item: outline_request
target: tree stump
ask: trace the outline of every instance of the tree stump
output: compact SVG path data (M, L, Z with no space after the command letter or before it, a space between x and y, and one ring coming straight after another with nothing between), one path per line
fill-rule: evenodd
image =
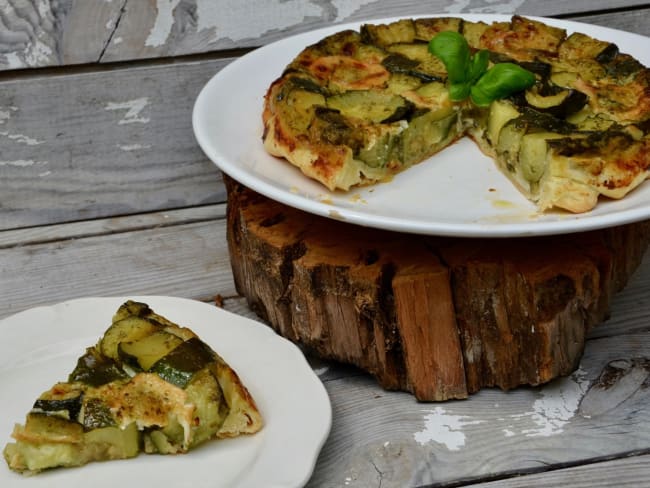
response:
M411 391L419 401L438 401L464 398L484 387L510 389L520 385L538 385L575 370L581 358L588 329L607 318L611 297L626 284L628 278L639 264L650 240L650 221L601 230L568 235L510 239L470 239L421 236L362 227L309 214L261 196L225 176L228 194L228 244L236 288L258 315L282 335L320 357L352 364L374 375L384 389Z

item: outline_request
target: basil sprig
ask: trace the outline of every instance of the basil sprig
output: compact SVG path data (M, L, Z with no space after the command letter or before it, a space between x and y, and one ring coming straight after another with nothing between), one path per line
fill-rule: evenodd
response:
M487 106L494 100L503 98L532 86L535 82L535 75L516 64L512 63L498 63L488 70L485 73L471 88L471 98L474 103L479 106Z
M455 101L463 101L469 96L477 106L487 106L494 100L503 98L532 86L535 82L535 74L513 63L498 63L488 69L489 55L488 50L480 50L472 55L468 43L461 34L451 31L444 31L437 34L429 43L429 51L441 60L447 69L449 86L450 100Z

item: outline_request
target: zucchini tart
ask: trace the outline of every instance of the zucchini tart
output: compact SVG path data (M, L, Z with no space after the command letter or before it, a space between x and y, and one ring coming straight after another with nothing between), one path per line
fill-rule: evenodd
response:
M650 162L650 70L631 56L620 52L615 44L557 28L537 20L516 16L506 22L482 23L453 18L404 19L388 24L364 24L359 31L344 30L303 49L266 92L263 114L265 149L271 154L285 159L332 191L389 180L397 173L426 159L467 134L484 153L493 158L500 169L539 210L562 209L572 212L587 212L597 204L600 195L618 200L647 179ZM461 34L472 53L485 53L490 67L505 63L518 65L534 75L533 83L522 90L477 105L472 99L458 100L450 96L450 69L428 47L434 37L447 30Z
M139 452L167 454L184 453L210 439L252 434L261 429L263 421L253 399L236 374L223 359L189 329L175 324L152 311L146 304L128 301L117 310L111 325L97 344L87 349L65 382L57 383L36 400L23 425L16 425L12 435L16 442L6 444L4 456L10 468L19 472L36 473L49 468L79 466L91 462L135 457Z

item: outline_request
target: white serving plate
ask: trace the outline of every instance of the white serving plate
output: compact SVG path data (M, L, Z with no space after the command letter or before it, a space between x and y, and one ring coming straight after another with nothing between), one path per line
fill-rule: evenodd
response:
M263 148L261 115L264 95L269 85L280 75L284 68L302 49L328 35L347 28L358 29L362 22L334 26L286 38L253 51L225 67L208 82L196 100L193 113L193 128L198 142L205 153L221 170L248 187L270 198L314 214L372 227L423 234L474 237L503 237L560 234L608 227L650 218L650 183L646 182L621 201L604 200L591 212L577 215L559 212L539 213L534 205L522 196L486 156L466 138L420 164L398 175L390 182L344 192L331 192L283 160L268 155ZM563 20L536 18L549 24L564 28L570 33L576 31L616 43L622 51L633 55L646 65L650 65L649 39L642 36L602 27ZM509 20L511 16L478 14L457 14L469 20L487 22ZM390 17L366 22L381 23L398 20Z
M26 477L11 471L2 459L0 470L0 486L28 488L68 488L74 486L88 486L94 488L113 488L117 486L217 488L286 488L303 486L311 475L318 455L331 427L331 408L326 391L298 348L265 325L200 302L177 297L130 297L148 304L155 311L180 325L189 327L225 359L238 374L255 399L265 422L263 429L255 435L209 442L185 455L167 456L142 454L134 459L94 463L79 468L57 469ZM0 390L2 394L0 405L0 442L3 447L9 440L14 423L22 423L36 398L56 382L65 380L86 348L96 343L110 324L112 315L127 298L85 298L28 310L0 321Z

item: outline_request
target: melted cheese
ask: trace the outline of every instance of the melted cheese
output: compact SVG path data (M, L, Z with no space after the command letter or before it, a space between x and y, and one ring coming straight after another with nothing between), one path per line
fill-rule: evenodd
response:
M510 21L490 24L464 22L462 32L474 48L486 48L516 60L550 64L550 81L559 87L574 89L587 95L587 105L568 110L575 129L548 127L536 119L531 119L532 129L525 151L517 145L500 148L499 137L507 120L526 115L519 103L502 117L492 118L492 110L480 110L468 103L450 101L444 73L432 68L424 38L415 36L419 26L429 32L440 19L405 20L385 25L365 25L361 34L346 31L327 37L303 50L279 79L270 86L266 96L263 114L265 148L272 155L284 158L332 191L389 180L393 175L425 159L465 134L473 138L483 152L496 160L498 166L520 191L542 211L556 207L573 212L587 212L596 205L600 194L614 199L623 197L650 176L650 139L646 122L650 117L650 72L630 56L614 52L608 43L580 34L568 36L564 30L515 15ZM595 131L602 133L602 139L566 154L549 150L552 139L580 140ZM454 129L447 133L441 120L456 113ZM622 138L606 137L619 131L630 136L623 145L614 142ZM303 90L300 97L288 96L292 89ZM396 95L407 101L405 105L393 104ZM370 111L365 104L381 104ZM303 84L292 84L291 78L300 79ZM379 94L389 93L385 103ZM561 110L557 119L567 117ZM383 112L393 114L383 120Z
M157 374L147 373L138 373L129 381L125 383L112 382L97 388L89 389L86 394L87 398L97 398L103 400L122 429L135 422L139 430L151 427L164 427L175 421L182 426L184 434L184 447L189 446L191 432L190 428L195 408L194 404L188 403L187 393L182 389L162 379Z

